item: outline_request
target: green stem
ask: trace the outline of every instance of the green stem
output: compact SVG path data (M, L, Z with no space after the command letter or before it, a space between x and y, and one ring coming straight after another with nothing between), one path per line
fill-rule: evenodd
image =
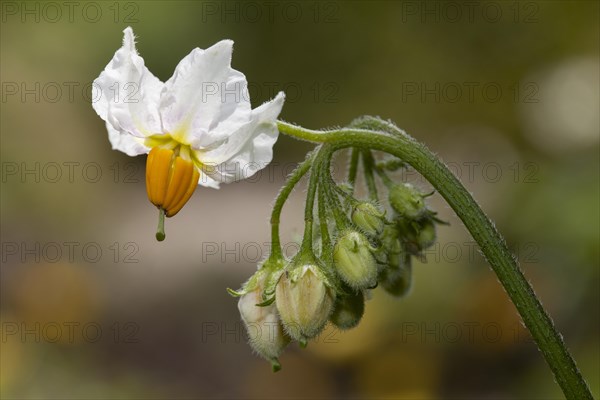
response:
M354 191L354 189L356 178L358 168L359 154L359 150L355 148L353 148L351 153L351 157L348 172L348 183L351 185L352 189L352 194Z
M321 148L319 148L315 157L313 165L311 167L305 207L305 214L304 219L305 223L303 239L301 246L301 252L313 252L313 226L314 216L313 218L314 210L314 203L320 176L319 172L320 168L320 163L323 156L323 152Z
M331 147L328 147L329 153L326 158L323 162L323 166L321 170L321 182L329 189L333 188L333 191L338 194L344 199L347 204L352 206L359 202L354 198L352 194L340 188L336 182L333 178L330 171L330 166L333 153L334 152ZM357 160L359 153L357 150ZM351 187L354 189L354 186Z
M329 231L329 227L327 211L326 205L327 201L326 193L324 187L326 185L321 184L318 190L318 205L319 221L321 232L321 254L323 259L328 260L331 258L331 241Z
M374 170L374 160L372 154L370 150L363 150L362 155L366 182L369 193L370 200L374 202L378 202L378 196L376 183L374 177L373 168Z
M331 143L337 148L353 147L374 149L389 153L405 161L426 178L445 199L462 221L480 247L504 288L514 304L546 360L567 399L592 399L591 392L548 314L545 311L529 283L522 273L500 234L469 193L452 173L431 151L401 130L382 122L386 129L376 126L380 122L374 118L367 121L369 127L380 131L365 129L343 129L328 131L317 131L305 129L288 123L277 121L280 132L304 140L320 143Z
M332 185L336 193L337 193L345 199L346 203L352 206L358 203L359 201L354 198L351 194L340 188L334 180L329 175L329 179L325 180L329 183L328 184Z
M376 167L375 170L377 174L380 178L384 184L387 188L391 188L394 183L383 169Z
M347 228L350 224L346 215L342 210L343 208L336 192L333 188L337 188L336 184L333 180L330 173L330 164L332 155L334 150L331 145L325 148L329 151L323 161L321 169L321 181L325 183L322 186L324 190L324 194L327 200L327 204L332 211L337 230L341 232Z
M295 186L310 168L317 152L312 151L307 157L293 172L287 180L285 185L281 190L276 198L271 217L271 256L279 258L283 257L280 241L279 227L280 223L280 218L283 206Z

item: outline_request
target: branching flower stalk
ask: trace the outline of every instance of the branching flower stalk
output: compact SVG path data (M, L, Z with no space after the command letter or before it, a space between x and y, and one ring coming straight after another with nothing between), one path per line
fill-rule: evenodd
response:
M353 194L360 154L364 164L365 176L371 199L375 201L377 194L372 171L380 167L374 163L370 150L375 150L387 153L399 159L398 164L406 163L425 177L448 203L462 221L480 247L487 260L515 306L555 376L557 382L568 399L593 399L590 390L550 318L543 308L530 285L519 268L517 262L508 249L503 238L469 193L443 163L424 146L391 123L372 117L364 117L355 121L346 128L326 131L309 130L289 123L277 121L280 132L298 139L320 144L315 162L313 153L294 173L278 199L274 213L277 217L272 219L273 235L278 238L279 211L291 189L308 169L319 168L329 174L328 168L322 164L322 153L326 148L329 160L334 152L347 148L352 148L348 178L349 194ZM334 199L338 193L331 194L330 182L321 180L319 189L313 182L313 188L309 188L309 196L314 196L318 188L321 225L322 248L327 249L331 246L328 232L324 231L322 219L340 212L339 206ZM342 294L355 294L370 288L364 287L357 291L349 291L346 282L327 282L330 287ZM433 213L426 210L414 221L432 220ZM303 244L312 239L312 234L305 232ZM307 219L306 229L312 230L312 219ZM408 217L397 216L397 220ZM274 246L274 252L281 252ZM337 302L335 310L340 309Z
M379 285L391 295L404 297L410 288L412 257L421 255L435 241L435 225L440 222L426 206L424 199L430 194L423 194L408 184L394 182L385 172L409 165L426 178L455 211L478 244L518 311L554 374L567 399L592 399L591 393L561 337L522 273L500 234L465 188L441 161L424 146L391 123L374 117L361 117L345 128L326 131L314 131L281 121L277 123L281 133L319 145L292 174L276 199L271 220L273 250L264 265L277 265L277 273L263 293L257 308L276 305L280 323L287 336L303 345L320 333L328 320L342 330L357 326L364 311L365 293ZM279 232L281 210L294 187L306 173L310 173L305 210L305 229L300 250L291 260L285 260L281 250ZM347 183L337 184L331 175L330 164L335 152L347 148L351 149ZM381 179L388 191L388 200L393 211L389 220L381 209L375 176ZM359 200L354 197L356 180L361 160L369 200ZM393 159L378 164L372 154L373 150L388 153ZM280 354L280 342L272 342L278 351L266 352L276 371L280 366L273 354ZM248 292L248 283L239 291L230 293L238 295ZM315 201L318 209L318 225L314 220ZM312 246L316 240L320 246Z

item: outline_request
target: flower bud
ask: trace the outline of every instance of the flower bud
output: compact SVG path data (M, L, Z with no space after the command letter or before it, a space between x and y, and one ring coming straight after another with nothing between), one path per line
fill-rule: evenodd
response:
M408 253L402 252L403 253L389 254L388 257L388 266L380 273L379 280L380 286L390 294L396 297L402 297L407 294L410 289L412 282L412 269L411 258Z
M406 248L411 254L417 255L422 251L430 247L435 243L436 235L436 227L434 221L430 218L426 217L416 221L403 219L397 220L397 225Z
M384 213L379 210L376 206L368 202L361 202L353 208L352 215L352 219L353 223L369 235L376 235L382 232L384 225Z
M416 219L424 215L426 211L425 203L422 194L417 191L411 184L401 184L399 185L394 185L389 192L389 201L392 207L401 217L405 217L409 219Z
M398 229L396 225L386 225L380 237L381 242L382 246L382 250L388 253L398 253L402 251L401 245L399 239L399 233Z
M358 325L364 313L364 296L361 290L357 292L342 296L337 296L333 312L330 318L331 322L340 329L345 330L350 329Z
M272 362L274 370L280 369L277 359L283 350L290 343L290 338L286 335L280 322L278 313L275 304L262 307L256 305L262 302L262 291L260 287L241 296L238 303L238 308L248 334L250 345L257 354Z
M401 252L402 250L401 244L399 238L399 232L397 226L394 224L386 224L382 233L378 236L379 244L380 244L373 253L377 261L379 270L385 265L387 265L389 256L387 255Z
M250 345L256 353L271 362L274 371L281 369L277 358L291 339L284 332L274 301L275 286L282 273L285 260L281 257L272 255L258 266L258 270L243 284L241 289L237 290L227 289L229 293L235 297L239 297L238 308L243 322L247 331Z
M302 341L317 336L323 329L332 311L335 297L335 293L329 286L326 277L313 260L306 262L299 261L296 265L290 265L282 275L276 287L276 305L287 333L295 340Z
M427 249L435 243L436 235L436 229L435 225L433 221L429 219L421 222L419 227L419 231L417 235L416 240L418 246L421 251Z
M377 283L377 264L371 252L373 250L369 242L365 236L359 232L350 230L341 235L334 247L333 259L337 271L342 280L355 289L362 289L372 287Z

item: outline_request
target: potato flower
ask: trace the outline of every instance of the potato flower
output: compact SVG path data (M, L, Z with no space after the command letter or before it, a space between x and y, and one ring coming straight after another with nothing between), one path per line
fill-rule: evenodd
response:
M284 102L284 92L279 92L274 99L252 110L250 103L245 75L230 66L233 42L225 39L205 50L196 48L179 62L172 77L163 83L146 68L143 59L136 51L133 30L129 27L124 30L123 45L93 84L93 108L105 122L112 148L133 156L148 154L146 168L146 187L149 200L160 210L158 240L164 240L163 218L176 215L190 198L197 185L218 188L220 183L228 183L247 178L266 166L272 160L272 148L278 137L276 121Z

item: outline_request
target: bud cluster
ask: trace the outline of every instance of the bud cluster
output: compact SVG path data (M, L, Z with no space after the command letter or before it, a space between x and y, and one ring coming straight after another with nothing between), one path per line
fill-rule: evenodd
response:
M271 362L275 370L279 369L278 357L292 339L305 346L307 342L320 334L328 322L343 330L357 327L364 313L366 299L370 290L381 287L392 296L401 297L408 293L412 280L412 256L422 256L422 252L434 243L437 219L425 203L426 196L408 183L394 183L385 174L384 170L395 170L405 165L398 159L375 165L372 155L363 153L364 170L370 193L370 200L361 200L354 197L354 185L350 183L337 184L329 174L330 155L320 156L327 149L323 147L318 149L314 164L310 166L311 176L307 198L305 236L299 251L290 261L275 251L240 291L230 293L240 296L239 310L250 334L252 325L268 323L275 326L272 334L250 339L250 344L257 353ZM374 181L375 171L387 187L389 207L385 207L379 202ZM318 218L313 229L313 214L316 192L318 192Z

